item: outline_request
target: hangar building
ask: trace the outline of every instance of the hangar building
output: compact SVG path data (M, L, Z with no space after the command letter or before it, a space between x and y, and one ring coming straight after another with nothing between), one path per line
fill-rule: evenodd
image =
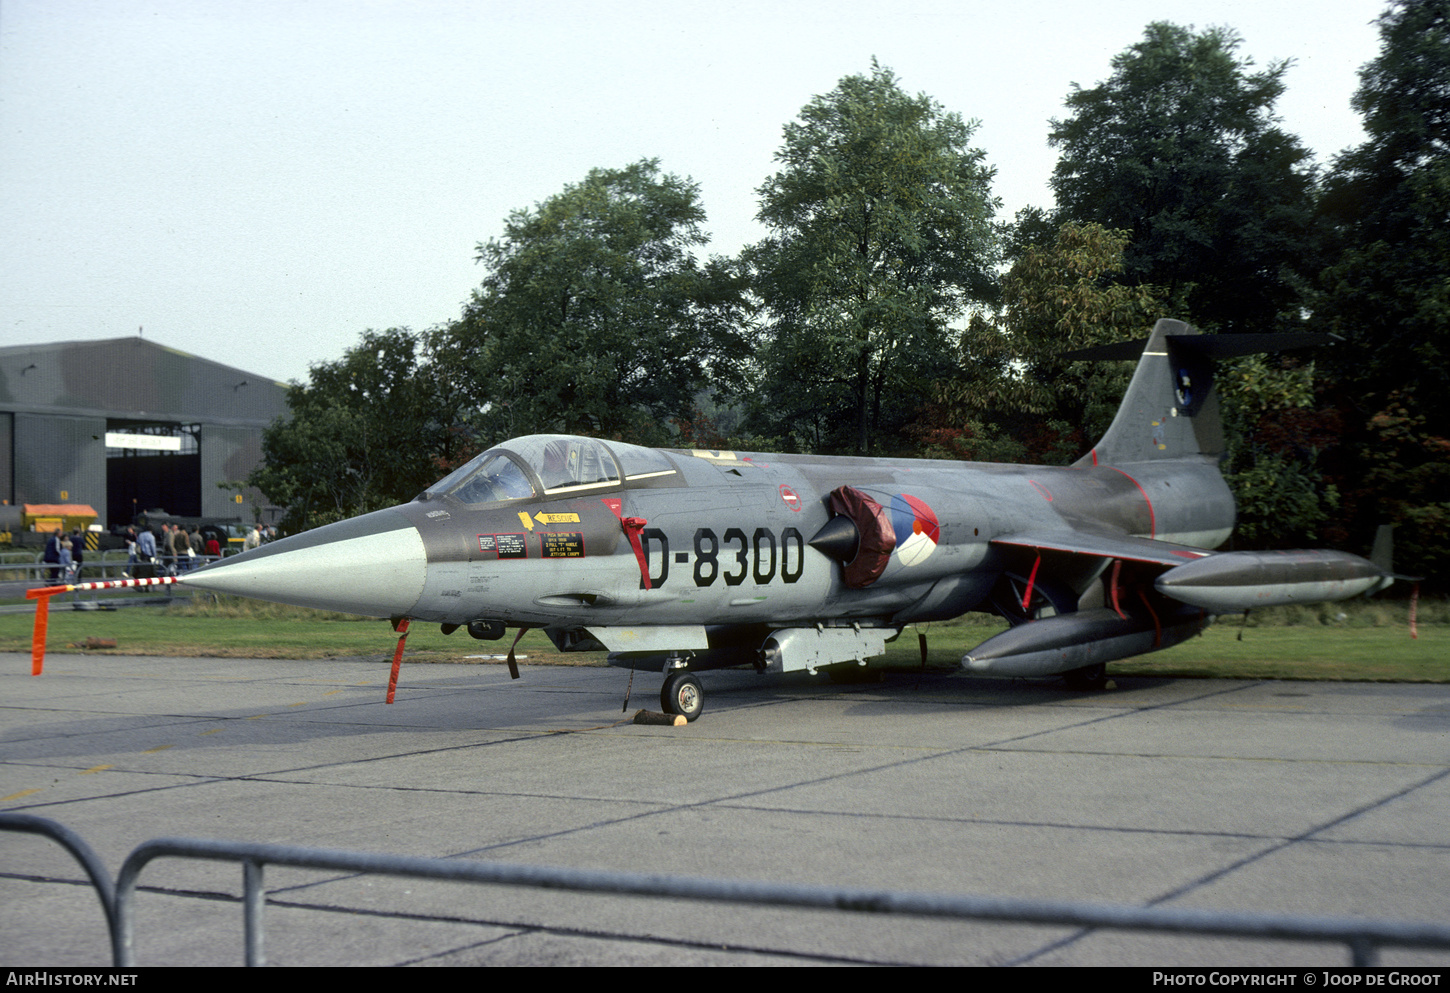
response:
M286 384L172 349L140 337L0 347L0 498L10 505L76 503L94 506L102 526L125 526L139 512L161 509L174 516L254 519L254 508L267 523L281 514L251 487L221 489L217 484L243 480L260 462L262 430L286 412Z

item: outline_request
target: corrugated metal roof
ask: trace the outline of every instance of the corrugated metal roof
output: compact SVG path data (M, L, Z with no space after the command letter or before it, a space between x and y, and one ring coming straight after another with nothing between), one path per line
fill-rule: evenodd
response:
M168 347L140 337L0 347L0 410L109 416L120 418L263 426L285 413L286 384Z

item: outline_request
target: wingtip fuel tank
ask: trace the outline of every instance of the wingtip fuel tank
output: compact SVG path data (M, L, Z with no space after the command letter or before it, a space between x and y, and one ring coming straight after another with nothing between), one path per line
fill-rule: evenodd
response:
M1389 586L1395 577L1369 560L1338 550L1292 550L1288 551L1244 551L1217 553L1176 567L1158 576L1153 585L1160 594L1214 612L1225 613L1270 606L1335 601L1376 592Z

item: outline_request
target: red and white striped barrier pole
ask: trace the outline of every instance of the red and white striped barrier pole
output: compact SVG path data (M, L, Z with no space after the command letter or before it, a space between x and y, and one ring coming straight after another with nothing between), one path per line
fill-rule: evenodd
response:
M49 600L51 596L68 592L74 592L167 585L177 582L177 577L162 577L149 579L134 579L62 585L26 590L26 597L37 601L32 641L32 676L42 674L48 623Z

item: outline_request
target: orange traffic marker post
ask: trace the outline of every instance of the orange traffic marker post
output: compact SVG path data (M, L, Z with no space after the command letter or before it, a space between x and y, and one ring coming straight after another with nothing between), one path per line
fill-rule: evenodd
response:
M1409 604L1408 612L1408 616L1410 635L1412 639L1418 639L1416 618L1419 589L1419 583L1415 582L1412 588Z
M58 586L27 590L26 597L37 600L32 640L32 675L37 676L43 673L50 596L67 590L66 586Z
M389 704L393 704L396 687L400 672L400 666L408 631L409 619L405 617L394 621L392 626L399 636L393 660L385 702Z

